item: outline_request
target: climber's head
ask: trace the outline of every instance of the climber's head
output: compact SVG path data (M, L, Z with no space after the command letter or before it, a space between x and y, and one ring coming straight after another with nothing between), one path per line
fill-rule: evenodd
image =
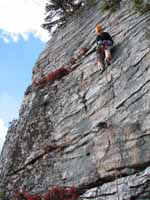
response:
M103 30L101 26L100 25L96 25L96 29L95 27L96 33L97 35L101 35Z

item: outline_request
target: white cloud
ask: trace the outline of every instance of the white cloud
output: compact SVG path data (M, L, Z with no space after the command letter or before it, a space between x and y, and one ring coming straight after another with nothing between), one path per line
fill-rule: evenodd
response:
M3 39L5 43L9 43L9 42L8 38L3 38Z
M0 118L0 153L4 142L7 131L7 128L4 123L3 119Z
M21 35L25 40L27 40L29 33L33 33L34 36L39 38L43 41L47 41L48 39L48 32L45 30L41 28L41 25L44 21L44 12L45 12L44 8L46 4L47 0L0 0L0 30L1 28L0 36L7 44L10 38L12 38L16 43Z

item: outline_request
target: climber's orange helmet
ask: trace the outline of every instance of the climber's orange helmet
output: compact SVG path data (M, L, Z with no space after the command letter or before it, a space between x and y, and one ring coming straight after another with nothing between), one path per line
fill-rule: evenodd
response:
M96 29L95 27L96 33L101 33L103 30L101 26L100 25L96 25Z

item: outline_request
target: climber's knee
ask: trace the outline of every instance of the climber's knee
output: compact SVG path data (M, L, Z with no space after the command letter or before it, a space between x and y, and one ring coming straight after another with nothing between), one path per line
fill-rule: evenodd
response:
M107 61L111 61L112 59L111 50L109 49L105 49L105 58Z

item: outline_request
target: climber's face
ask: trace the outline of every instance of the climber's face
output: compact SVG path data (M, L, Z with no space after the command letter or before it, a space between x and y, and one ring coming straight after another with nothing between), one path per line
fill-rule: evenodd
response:
M97 32L97 35L102 35L102 30L101 30Z

